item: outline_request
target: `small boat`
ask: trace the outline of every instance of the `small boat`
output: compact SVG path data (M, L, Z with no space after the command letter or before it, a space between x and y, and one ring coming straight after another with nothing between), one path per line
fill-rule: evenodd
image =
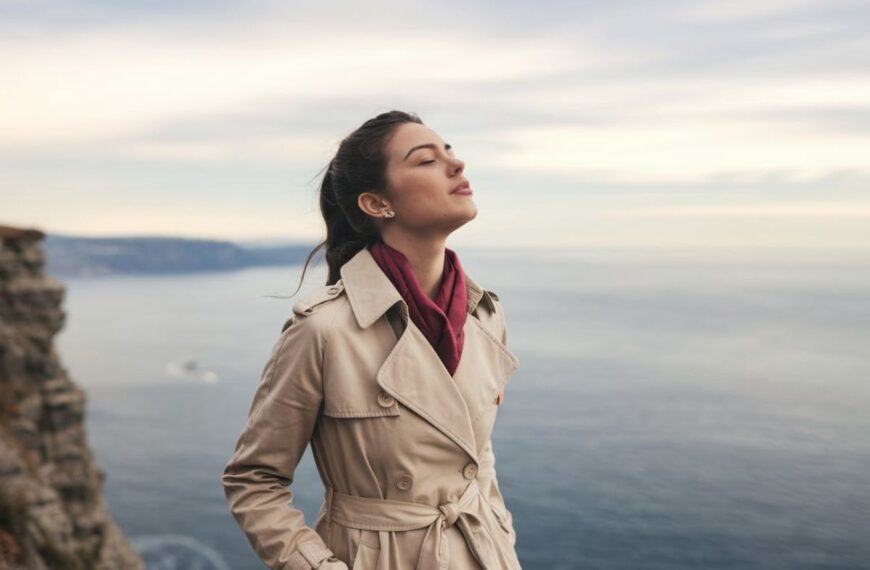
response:
M186 359L180 361L167 363L165 367L165 372L168 376L185 379L211 383L216 382L218 378L217 374L213 371L202 368L195 359Z

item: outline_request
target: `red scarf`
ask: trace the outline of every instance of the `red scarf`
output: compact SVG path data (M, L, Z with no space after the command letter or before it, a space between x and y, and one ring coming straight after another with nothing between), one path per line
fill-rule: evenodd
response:
M453 250L446 247L443 274L440 289L434 301L427 296L422 289L409 261L405 254L381 241L367 247L380 267L394 285L408 305L410 318L425 336L440 358L445 367L452 377L458 365L462 352L464 337L464 324L468 314L467 293L463 271L457 255Z

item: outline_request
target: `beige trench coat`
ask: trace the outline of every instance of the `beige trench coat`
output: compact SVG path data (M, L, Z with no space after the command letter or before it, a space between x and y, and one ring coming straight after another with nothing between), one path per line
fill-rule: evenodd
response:
M336 285L321 287L296 303L275 344L251 404L248 420L221 477L230 510L259 557L271 569L292 570L328 569L333 570L520 570L515 548L516 534L497 482L491 436L504 387L520 363L507 347L505 317L498 297L465 275L469 313L464 326L464 347L455 376L451 376L423 334L409 318L407 304L365 248L343 265ZM305 525L302 511L292 504L294 472L309 441L326 495L312 528ZM396 318L387 310L396 305Z

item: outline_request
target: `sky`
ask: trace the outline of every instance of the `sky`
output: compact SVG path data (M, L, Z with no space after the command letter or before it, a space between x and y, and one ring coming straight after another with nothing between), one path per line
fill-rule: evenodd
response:
M832 0L534 2L272 2L0 0L0 220L0 224L34 226L48 232L82 235L164 235L240 240L285 238L314 243L324 236L316 198L321 176L342 138L369 118L392 109L415 112L464 159L480 214L450 237L448 245L567 248L603 246L777 248L870 251L870 33L870 3Z

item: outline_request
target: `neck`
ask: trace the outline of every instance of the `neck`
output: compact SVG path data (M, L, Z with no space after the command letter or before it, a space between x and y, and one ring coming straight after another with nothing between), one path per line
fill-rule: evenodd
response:
M446 239L434 240L427 236L423 239L411 237L398 238L393 236L384 236L383 241L389 246L399 251L407 257L412 267L414 273L422 289L430 299L434 299L440 289L444 271Z

